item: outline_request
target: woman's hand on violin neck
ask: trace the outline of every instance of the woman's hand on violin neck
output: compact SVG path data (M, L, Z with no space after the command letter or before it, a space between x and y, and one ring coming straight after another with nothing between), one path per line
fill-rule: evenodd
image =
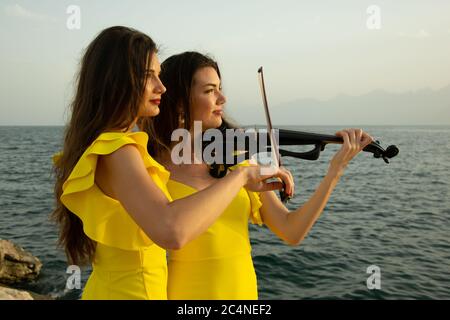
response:
M330 169L336 170L338 172L342 172L346 167L351 160L368 145L375 140L367 133L360 129L350 128L352 129L346 129L336 132L335 135L343 138L343 143L341 147L331 160L330 165Z

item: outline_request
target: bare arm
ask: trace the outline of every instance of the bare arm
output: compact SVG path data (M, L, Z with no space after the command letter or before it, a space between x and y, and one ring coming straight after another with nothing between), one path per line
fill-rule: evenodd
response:
M320 184L310 199L304 205L292 212L287 209L276 196L274 192L267 192L261 193L261 198L263 205L261 209L261 213L264 223L279 237L286 242L292 245L298 245L306 236L322 212L326 205L333 190L338 182L339 178L336 173L329 171Z
M126 145L109 155L101 156L98 163L98 170L104 172L102 176L107 178L95 180L105 193L121 202L124 208L149 237L162 248L177 249L204 232L221 214L237 194L240 189L249 182L255 183L267 177L258 176L259 170L257 166L241 168L232 172L218 182L203 190L185 198L170 202L154 181L150 178L137 148L132 145ZM260 187L261 191L273 190L281 184L262 184Z
M301 207L291 212L283 205L273 192L266 192L261 194L261 198L263 205L261 209L262 218L265 224L278 236L283 240L292 245L296 245L300 244L319 217L323 211L328 201L331 194L338 182L350 160L355 156L366 146L374 140L366 133L359 129L338 131L336 135L342 135L344 142L341 148L332 159L326 175L310 199Z

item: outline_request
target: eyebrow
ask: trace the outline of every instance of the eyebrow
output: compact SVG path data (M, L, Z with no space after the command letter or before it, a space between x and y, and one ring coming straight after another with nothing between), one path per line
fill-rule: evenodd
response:
M209 84L205 84L204 87L211 86L215 88L217 87L217 85L212 83L207 83Z

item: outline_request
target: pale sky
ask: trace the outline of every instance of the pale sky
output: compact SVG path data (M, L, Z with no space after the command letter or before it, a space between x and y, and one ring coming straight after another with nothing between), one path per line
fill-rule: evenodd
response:
M123 1L101 0L88 1L62 0L17 1L1 0L0 5L0 125L63 125L67 117L67 105L71 98L74 77L82 51L98 32L109 26L122 25L133 27L150 35L161 46L160 61L173 54L188 50L195 50L212 55L219 63L223 77L223 86L228 99L227 109L245 125L264 118L257 78L257 67L264 66L269 102L272 107L300 99L331 100L340 95L360 96L378 90L404 94L425 88L437 90L450 85L450 0L385 0L301 1L297 0L219 1L192 0L188 1ZM80 7L80 29L69 30L66 24L70 15L66 11L71 4ZM372 15L366 11L370 5L376 5L380 12L380 29L368 29L367 22ZM244 107L246 116L240 119L239 114ZM435 123L445 123L440 118Z

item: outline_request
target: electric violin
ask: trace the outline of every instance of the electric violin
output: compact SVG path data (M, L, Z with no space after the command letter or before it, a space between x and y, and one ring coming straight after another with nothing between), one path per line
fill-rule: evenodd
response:
M307 160L317 160L322 152L328 144L344 144L343 138L333 135L273 128L271 122L264 82L263 72L262 67L258 69L259 79L265 112L267 125L267 131L262 135L255 132L252 134L245 133L243 128L233 128L225 120L219 128L223 138L220 150L216 150L214 156L219 160L209 164L210 168L210 173L213 177L220 178L225 175L229 167L233 166L245 160L250 159L257 153L266 152L271 152L275 161L275 165L281 165L281 157L292 157ZM382 158L387 165L390 159L398 155L399 151L398 147L394 145L389 145L385 150L381 145L380 141L376 140L365 147L362 151L372 153L375 158ZM278 144L283 146L302 145L311 145L315 147L311 150L306 152L295 152L279 148ZM245 144L237 143L239 134L244 134ZM203 150L210 145L211 141L207 141L203 140ZM260 143L260 138L264 138L268 143Z

